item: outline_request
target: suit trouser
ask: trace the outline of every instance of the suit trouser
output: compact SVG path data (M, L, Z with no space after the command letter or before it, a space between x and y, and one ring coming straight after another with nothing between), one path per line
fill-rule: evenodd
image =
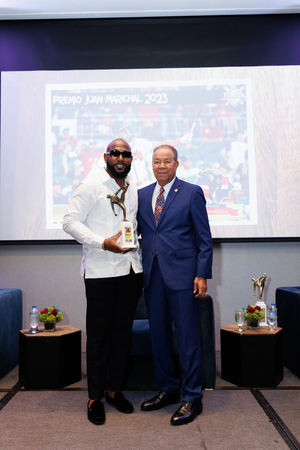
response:
M87 374L89 399L101 399L106 389L116 392L122 389L127 367L131 329L138 300L141 295L142 285L142 274L136 274L131 270L129 275L116 277L96 279L85 279L85 284L87 303L86 320L87 342Z
M149 285L145 290L145 297L148 310L156 382L163 391L170 392L181 390L182 396L182 400L189 401L194 401L202 396L201 369L201 353L199 325L199 299L195 299L193 295L193 286L190 290L175 291L168 288L165 284L160 269L157 258L155 258L153 263ZM175 372L173 357L173 334L172 321L173 321L176 340L181 371L181 382Z

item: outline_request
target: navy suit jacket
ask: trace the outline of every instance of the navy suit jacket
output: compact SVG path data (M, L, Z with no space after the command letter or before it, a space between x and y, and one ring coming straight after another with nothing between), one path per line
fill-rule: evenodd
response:
M207 278L212 278L212 242L204 195L201 187L180 180L176 177L165 202L158 225L156 227L152 206L152 197L155 183L138 190L138 224L142 239L142 252L144 275L144 288L148 286L154 255L157 254L160 268L164 281L169 288L177 290L193 289L193 283L195 276Z

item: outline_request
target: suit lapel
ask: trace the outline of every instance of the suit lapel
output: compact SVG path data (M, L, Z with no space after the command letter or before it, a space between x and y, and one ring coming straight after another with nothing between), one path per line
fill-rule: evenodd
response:
M147 216L149 217L149 220L153 225L155 228L155 220L152 207L152 201L153 193L156 183L152 183L154 184L150 185L145 193L146 193L145 205L146 209Z

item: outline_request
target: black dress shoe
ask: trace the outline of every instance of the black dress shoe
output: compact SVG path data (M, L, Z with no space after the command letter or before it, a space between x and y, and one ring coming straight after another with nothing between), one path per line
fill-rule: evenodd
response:
M181 425L186 424L193 421L196 417L197 415L201 414L202 410L202 403L201 399L193 402L182 401L180 406L178 410L172 416L170 421L172 425Z
M90 406L88 404L87 408L88 416L88 420L92 422L93 424L98 425L104 424L105 420L105 412L103 402L99 400L95 400Z
M145 401L141 404L141 409L144 411L148 411L157 410L162 408L168 405L178 403L180 400L180 393L178 392L168 392L160 391L157 395L150 399Z
M132 404L125 398L122 392L116 392L113 398L106 394L105 398L107 402L114 406L117 410L123 413L127 413L128 414L133 412L134 408Z

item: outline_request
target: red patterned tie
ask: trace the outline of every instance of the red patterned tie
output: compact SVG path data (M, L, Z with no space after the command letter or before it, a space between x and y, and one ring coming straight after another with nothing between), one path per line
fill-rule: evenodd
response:
M165 201L164 196L164 189L162 186L156 200L156 202L154 215L155 217L155 221L156 225L158 224L159 220L164 204Z

